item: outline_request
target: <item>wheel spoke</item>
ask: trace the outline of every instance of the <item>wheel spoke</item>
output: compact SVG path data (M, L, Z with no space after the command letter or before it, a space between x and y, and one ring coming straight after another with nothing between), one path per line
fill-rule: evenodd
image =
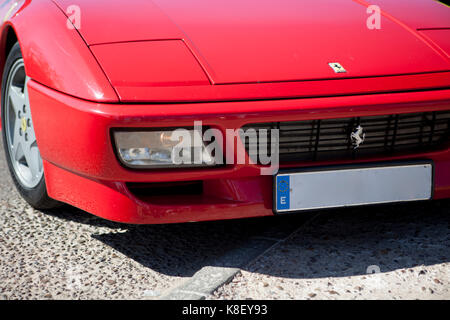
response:
M16 114L17 115L20 110L22 110L23 105L25 105L25 96L23 92L22 93L21 88L14 86L10 86L9 91L9 98L14 110Z
M26 103L27 101L27 105L29 101L28 94L28 89L27 84L30 79L28 76L26 76L24 86L24 91L23 89L24 95L24 99ZM28 105L27 106L28 108Z
M24 157L24 150L23 145L20 140L19 140L14 149L13 150L13 157L16 162L21 162Z
M31 129L33 128L28 128L26 132L26 138L27 144L31 146L36 143L36 139L34 130Z
M14 154L16 154L16 151L20 146L22 138L20 135L20 119L17 118L14 124L12 139L11 144L13 151L14 149ZM16 160L18 160L17 158Z
M29 148L26 152L25 150L25 157L32 176L33 177L39 176L38 175L40 170L39 169L40 156L39 153L37 146Z

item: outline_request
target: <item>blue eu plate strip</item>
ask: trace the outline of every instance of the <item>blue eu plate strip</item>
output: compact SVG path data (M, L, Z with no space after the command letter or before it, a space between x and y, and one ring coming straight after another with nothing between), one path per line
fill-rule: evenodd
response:
M276 194L277 196L277 210L285 210L290 209L290 176L277 176L276 186L277 190Z

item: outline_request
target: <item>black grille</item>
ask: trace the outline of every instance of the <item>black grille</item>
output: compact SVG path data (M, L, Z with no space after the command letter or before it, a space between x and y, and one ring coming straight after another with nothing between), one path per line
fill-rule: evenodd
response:
M435 150L443 147L449 142L450 122L450 111L430 112L347 118L304 121L263 123L243 126L244 132L251 128L256 129L258 139L256 144L247 136L241 135L248 153L254 162L261 163L257 157L260 149L259 143L266 142L269 147L276 142L270 139L270 133L266 134L258 129L279 129L279 150L280 162L317 161L352 159L374 156L389 156L398 154L417 153ZM358 127L362 127L365 134L365 139L357 149L351 135ZM266 154L270 154L270 150L266 150Z

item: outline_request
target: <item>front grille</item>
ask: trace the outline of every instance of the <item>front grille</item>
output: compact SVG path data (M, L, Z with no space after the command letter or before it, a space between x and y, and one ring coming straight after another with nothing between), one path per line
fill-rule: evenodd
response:
M431 112L347 118L304 121L261 123L243 126L244 132L252 128L256 130L258 139L249 139L241 135L250 158L256 163L260 163L259 159L260 143L265 143L263 149L267 144L266 154L270 154L270 145L277 142L270 139L270 133L266 134L258 129L279 129L279 159L280 163L304 161L319 161L352 159L376 156L390 156L399 154L418 153L436 150L443 147L449 142L450 124L450 111ZM359 125L364 129L365 139L356 150L351 135Z

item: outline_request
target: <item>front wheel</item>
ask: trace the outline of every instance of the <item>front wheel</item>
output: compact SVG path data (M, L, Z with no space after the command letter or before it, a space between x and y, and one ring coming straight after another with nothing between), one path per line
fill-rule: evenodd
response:
M18 42L11 49L6 62L2 82L1 98L2 132L3 143L9 170L13 181L22 197L33 207L39 209L49 209L57 207L60 203L50 198L47 193L44 175L43 165L36 139L35 132L32 120L27 85L29 79L25 72L24 62Z

